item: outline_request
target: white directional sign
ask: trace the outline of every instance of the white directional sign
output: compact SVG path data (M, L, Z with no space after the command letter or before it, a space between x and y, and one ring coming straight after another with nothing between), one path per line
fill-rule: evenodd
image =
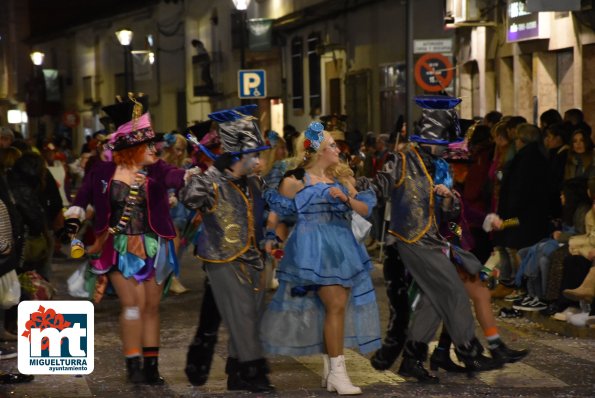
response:
M413 50L414 54L431 53L452 53L452 39L432 39L428 40L414 40L414 48Z
M239 98L266 98L266 74L264 70L238 70L238 94Z

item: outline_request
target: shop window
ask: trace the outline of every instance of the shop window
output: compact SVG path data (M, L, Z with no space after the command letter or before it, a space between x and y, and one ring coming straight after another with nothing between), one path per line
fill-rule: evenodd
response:
M303 71L303 41L301 37L296 37L291 41L292 85L292 105L294 109L304 109L304 91L303 84L304 86Z
M307 47L309 78L309 86L310 112L311 116L319 115L321 112L321 73L320 56L318 52L318 48L321 42L321 37L320 33L313 33L308 36L307 43Z

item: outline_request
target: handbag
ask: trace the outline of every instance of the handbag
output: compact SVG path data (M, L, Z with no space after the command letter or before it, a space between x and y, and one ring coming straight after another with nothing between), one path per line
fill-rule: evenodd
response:
M56 293L56 289L45 279L35 271L26 271L28 272L21 273L18 277L22 287L30 296L30 300L51 300Z
M363 217L357 212L353 211L352 214L352 219L351 223L352 231L358 243L363 243L370 233L372 226L372 224Z
M13 269L0 277L0 307L6 310L10 308L19 304L21 293L21 287L15 270Z

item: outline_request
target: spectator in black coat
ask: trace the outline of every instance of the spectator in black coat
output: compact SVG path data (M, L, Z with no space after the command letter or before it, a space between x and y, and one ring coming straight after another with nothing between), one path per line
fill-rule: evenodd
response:
M551 184L552 190L550 194L550 215L552 219L558 219L561 217L562 207L560 200L560 196L564 179L564 173L569 151L568 141L570 133L564 124L560 123L556 123L547 127L545 131L544 145L547 152L550 169Z
M501 187L497 215L492 222L492 226L496 231L495 237L499 244L512 251L533 245L548 235L548 195L551 191L549 183L550 178L547 160L540 149L541 134L536 126L526 123L518 126L516 130L515 141L517 152L504 174ZM504 285L511 284L514 279L516 261L512 260L508 265L502 267L500 281ZM518 226L503 229L503 220L518 219Z

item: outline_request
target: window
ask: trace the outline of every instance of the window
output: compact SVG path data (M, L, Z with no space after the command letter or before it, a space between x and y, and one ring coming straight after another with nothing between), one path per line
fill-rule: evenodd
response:
M321 41L320 33L313 33L308 36L307 43L308 51L307 49L309 73L309 87L310 113L313 116L321 114L321 75L320 56L318 53L317 49Z
M292 105L294 109L304 109L303 74L303 40L299 36L291 40L292 80Z
M345 79L345 85L346 111L349 116L349 128L353 131L358 130L361 132L369 131L372 127L371 116L371 101L370 97L371 87L371 70L363 70L348 74Z

